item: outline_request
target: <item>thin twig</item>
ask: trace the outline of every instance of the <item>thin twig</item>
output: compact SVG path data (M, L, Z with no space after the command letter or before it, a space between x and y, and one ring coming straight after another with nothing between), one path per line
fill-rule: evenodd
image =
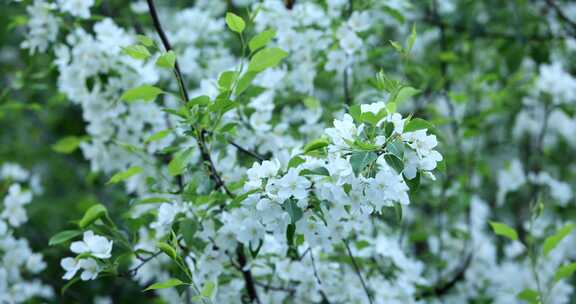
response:
M234 198L235 196L226 186L222 180L216 169L207 147L205 139L205 135L206 131L201 129L197 126L193 126L203 161L207 164L210 171L210 176L216 184L216 189L222 188L229 197ZM242 268L242 272L250 300L252 302L260 303L250 269L243 269L246 265L246 258L244 253L242 244L238 244L237 250L238 262ZM156 30L161 39L162 42L167 51L172 49L171 45L161 25L153 0L147 0L148 8ZM189 96L177 61L176 60L174 70L180 89L181 97L185 103L189 101Z
M371 294L362 276L361 271L354 257L348 244L344 239L343 242L347 251L348 255L350 258L352 262L352 264L357 275L365 292L370 304L373 304L373 302Z
M322 297L323 297L324 303L331 303L328 298L326 294L323 289L321 280L318 274L316 265L315 264L315 260L311 248L309 247L311 261L312 263L314 275L316 279L317 283L319 287L319 291Z

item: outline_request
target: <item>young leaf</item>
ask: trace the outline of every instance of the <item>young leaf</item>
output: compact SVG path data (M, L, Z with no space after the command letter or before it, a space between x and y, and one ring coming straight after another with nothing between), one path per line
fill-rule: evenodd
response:
M570 264L562 266L556 271L554 279L556 281L569 277L576 271L576 262Z
M420 90L414 88L409 86L403 86L398 92L394 101L396 104L400 104L409 98L420 93Z
M49 239L49 246L51 246L63 243L76 237L82 234L82 231L78 230L65 230L56 234Z
M59 140L59 141L52 145L52 149L57 152L59 153L68 154L74 152L79 146L83 139L80 137L72 136L68 136Z
M524 289L519 293L517 294L517 298L521 300L525 301L531 304L536 304L540 302L539 299L539 295L537 291L530 289Z
M426 120L418 118L412 118L405 126L403 132L411 132L423 129L433 130L434 126Z
M144 291L154 290L158 289L162 289L184 285L185 283L177 279L173 278L172 278L163 282L155 283L147 287Z
M243 19L233 13L228 12L225 17L225 19L226 23L231 30L238 33L242 33L245 28L245 23Z
M85 212L85 213L83 217L79 222L78 224L80 228L84 229L85 228L98 219L106 215L107 214L107 210L105 206L101 204L97 204L92 206Z
M233 71L226 71L222 73L221 73L218 80L218 84L221 89L227 91L231 89L233 85L236 78L237 72Z
M172 132L172 130L171 129L167 129L155 133L149 137L145 140L145 143L148 143L160 140L164 138Z
M553 235L545 239L543 247L543 251L545 256L549 254L560 242L572 232L575 227L576 229L576 225L571 223L566 225L560 229Z
M266 30L253 37L249 42L249 49L253 52L263 47L274 37L276 33L274 31L270 30Z
M121 95L121 100L128 102L132 102L142 100L148 102L153 100L159 95L163 93L162 89L149 85L143 85L128 90Z
M185 150L177 152L174 156L173 158L168 165L168 171L171 176L176 176L182 173L188 164L192 155L193 150L190 148Z
M141 45L132 45L123 48L123 52L131 57L135 59L142 60L146 59L151 55L147 48L145 46Z
M146 36L142 35L137 35L136 37L139 42L143 45L147 47L150 47L154 45L154 40Z
M416 28L415 24L413 24L411 32L411 34L408 39L406 49L407 47L407 52L410 52L412 49L416 39L417 34L416 32Z
M289 54L283 50L279 48L265 48L254 55L249 62L248 71L255 72L260 72L268 68L274 67L280 63L282 59L286 57Z
M167 255L174 260L178 259L177 258L177 253L175 249L167 243L163 242L159 242L157 245L158 250L159 249Z
M505 224L497 222L491 222L493 221L489 222L495 234L498 235L506 237L512 240L518 240L518 236L516 230L510 227Z
M174 68L176 60L176 56L174 52L175 51L170 50L159 57L156 62L156 66L163 68L172 69Z
M325 147L329 145L329 143L328 139L324 138L320 138L312 141L305 145L303 149L303 153L306 154L313 151L324 148Z
M114 174L107 183L110 184L114 184L125 180L133 176L142 172L143 170L141 167L137 166L133 166L124 171Z

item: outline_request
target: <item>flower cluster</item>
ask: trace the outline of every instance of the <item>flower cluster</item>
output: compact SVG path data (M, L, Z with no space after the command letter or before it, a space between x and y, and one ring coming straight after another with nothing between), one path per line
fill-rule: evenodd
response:
M25 205L31 202L33 194L39 194L41 190L38 181L38 176L31 174L16 163L4 163L0 168L0 186L8 189L8 193L3 197L3 202L0 206L1 213L0 226L0 303L25 303L35 299L51 299L54 294L52 288L39 280L30 278L40 274L47 266L42 254L33 252L26 238L16 237L15 232L19 227L28 221ZM28 190L22 187L30 187Z

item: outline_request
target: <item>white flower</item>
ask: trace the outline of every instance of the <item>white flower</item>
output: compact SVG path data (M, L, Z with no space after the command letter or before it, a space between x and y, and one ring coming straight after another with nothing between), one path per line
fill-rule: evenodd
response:
M93 280L97 278L98 274L100 271L100 267L96 261L92 259L81 259L78 264L80 268L84 270L81 275L81 280L85 281L89 280Z
M312 183L304 177L300 176L297 170L293 168L291 168L284 177L279 180L277 185L279 189L278 190L278 197L280 201L283 201L291 197L291 196L299 200L307 199L308 193L308 189Z
M347 22L348 27L355 31L356 32L361 32L367 30L370 26L372 19L371 21L370 15L368 11L364 11L362 12L354 11Z
M342 147L347 147L348 145L345 141L354 141L354 137L358 135L361 132L362 128L357 128L353 121L353 118L348 114L344 114L343 119L341 120L334 120L334 128L328 128L325 132L330 138L335 145Z
M14 227L17 227L28 220L26 212L23 206L31 201L32 197L31 193L28 191L22 191L20 184L12 184L9 189L9 193L4 200L4 209L1 215L3 218L7 219L10 225Z
M339 40L340 47L348 54L352 54L361 48L363 43L361 39L356 35L356 33L345 26L341 26L337 32L337 36Z
M349 65L350 64L350 60L348 56L344 51L340 50L332 50L328 52L327 57L327 62L325 65L325 70L328 71L334 71L341 72L345 70Z
M69 257L62 259L60 263L61 266L66 272L63 277L63 279L68 280L72 279L80 268L78 261L74 258L70 257Z
M111 253L112 249L113 241L109 241L109 240L102 236L94 235L93 231L85 231L83 237L83 241L77 241L72 243L70 249L73 252L78 254L87 253L97 258L106 259L111 257Z
M94 0L58 0L58 3L62 12L66 12L73 16L81 18L86 19L90 17L90 9L94 4Z
M34 273L38 273L40 272L46 268L46 263L43 259L42 255L40 254L34 253L36 254L31 254L28 258L26 262L26 267L30 272Z

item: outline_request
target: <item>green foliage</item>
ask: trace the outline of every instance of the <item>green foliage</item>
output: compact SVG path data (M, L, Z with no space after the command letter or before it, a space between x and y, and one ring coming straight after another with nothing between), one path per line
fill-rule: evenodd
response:
M268 44L276 34L275 31L271 30L267 30L258 34L251 39L248 44L249 48L252 52L254 52Z
M280 63L288 54L288 53L279 48L265 48L255 54L251 59L249 63L248 70L250 72L260 72L268 68L274 67Z
M55 151L59 153L68 154L74 152L80 145L84 139L83 137L72 136L68 136L59 140L59 141L52 145L52 149Z
M142 172L143 170L141 167L137 166L133 166L121 172L119 172L112 176L108 182L108 184L112 184L119 183L119 182L127 180L129 178Z
M164 92L160 89L154 86L148 85L143 85L128 90L121 96L121 100L128 102L143 101L149 102L155 99L156 97Z
M545 239L543 246L543 252L546 257L564 238L566 238L576 227L576 225L571 223L566 225L560 229L553 235Z
M132 45L123 48L123 52L131 57L135 59L142 60L144 60L151 56L150 52L148 50L145 46L141 45Z
M172 278L163 282L155 283L149 286L145 289L143 290L146 291L153 290L162 289L174 287L186 284L178 279Z
M52 246L60 244L68 241L82 234L82 231L78 230L64 230L51 237L49 241L49 246Z
M171 50L159 56L156 62L156 66L163 68L169 69L173 69L175 66L176 58L176 54Z
M518 240L518 235L515 229L514 229L510 227L505 224L497 222L492 222L491 220L490 224L495 234L501 236L508 238L514 241Z
M104 205L98 204L91 206L85 213L81 220L78 222L78 226L83 229L87 227L94 222L99 219L103 217L107 216L107 209Z
M245 27L245 23L243 19L233 13L227 12L225 18L226 23L231 30L238 33L242 33L244 31Z

